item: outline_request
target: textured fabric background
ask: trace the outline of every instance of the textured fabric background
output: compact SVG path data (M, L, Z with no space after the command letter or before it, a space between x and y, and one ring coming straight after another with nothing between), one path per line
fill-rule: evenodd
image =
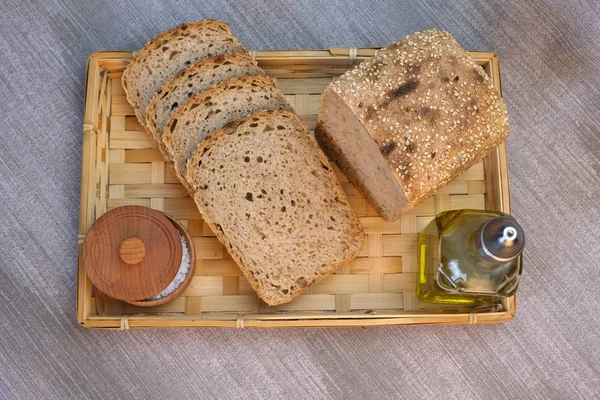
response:
M600 3L596 1L464 1L460 2L394 1L199 1L57 1L1 0L0 5L0 399L9 398L325 398L426 398L541 399L600 398ZM526 229L528 240L517 317L509 324L486 326L413 326L358 329L224 330L213 329L104 332L80 329L75 318L76 260L84 82L87 57L94 51L109 49L137 49L157 33L180 23L210 17L224 20L249 49L294 49L383 46L414 31L432 27L449 30L467 49L496 51L500 59L504 95L509 108L512 133L508 145L513 212Z

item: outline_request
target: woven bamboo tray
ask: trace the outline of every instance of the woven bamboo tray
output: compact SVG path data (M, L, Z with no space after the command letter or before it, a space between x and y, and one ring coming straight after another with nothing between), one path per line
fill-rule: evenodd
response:
M271 307L260 301L235 263L202 219L193 202L170 168L166 166L155 144L139 125L122 89L120 77L133 56L130 52L97 52L90 57L88 65L83 140L82 182L81 186L77 296L77 320L84 327L122 329L150 327L269 327L363 326L409 324L465 324L506 322L514 316L516 309L515 297L504 300L501 311L486 309L467 309L423 303L416 298L417 264L417 234L438 213L445 210L467 208L510 211L506 150L504 145L396 222L385 222L337 168L336 173L368 236L368 243L358 258L346 264L333 275L311 288L288 304ZM192 236L196 251L196 269L192 282L179 298L167 304L151 308L141 308L103 296L93 287L82 265L82 248L86 233L95 220L109 210L124 205L143 205L165 212L182 222ZM316 123L319 95L332 80L374 53L374 49L345 48L319 51L252 51L263 70L274 79L302 120L313 130ZM493 80L495 87L500 91L499 65L495 54L487 52L470 52Z

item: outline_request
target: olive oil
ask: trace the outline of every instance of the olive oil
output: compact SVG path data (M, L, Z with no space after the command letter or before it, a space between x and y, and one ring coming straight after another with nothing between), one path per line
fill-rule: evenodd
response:
M475 210L456 210L440 213L419 235L419 278L417 286L418 297L423 301L471 306L493 303L503 297L512 296L517 289L519 278L522 272L522 253L525 237L522 229L513 217L503 212Z

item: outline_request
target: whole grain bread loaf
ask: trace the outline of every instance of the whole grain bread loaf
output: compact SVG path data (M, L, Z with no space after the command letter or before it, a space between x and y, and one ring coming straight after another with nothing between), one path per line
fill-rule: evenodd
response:
M264 75L264 71L259 67L253 58L244 54L234 53L232 54L224 54L201 61L181 71L156 92L152 98L147 108L145 117L148 130L159 144L165 158L170 159L170 154L165 151L166 147L162 141L163 132L166 124L171 115L183 104L188 100L202 92L211 88L217 84L233 78L247 76Z
M320 100L318 121L315 136L325 151L337 162L348 177L374 205L384 219L395 220L418 204L485 156L506 139L509 132L506 106L485 72L459 43L447 32L428 30L411 35L377 52L374 56L343 75L326 89Z
M191 99L180 107L172 116L166 125L163 136L163 140L173 158L175 170L181 180L185 183L186 171L186 165L194 150L208 135L229 123L243 118L259 111L271 109L292 110L291 106L287 103L282 93L275 87L275 83L271 79L261 76L254 76L231 79L221 83ZM188 190L193 188L188 186Z
M227 24L213 20L203 20L196 22L181 25L160 34L146 44L134 58L122 75L122 83L128 100L132 105L141 124L145 127L145 117L146 109L153 95L168 81L180 71L201 60L222 54L231 53L248 53L231 33Z
M229 125L212 134L198 146L188 164L187 179L196 190L194 199L205 220L230 253L261 298L270 305L285 303L302 292L310 285L333 273L341 264L355 257L364 245L364 232L339 183L327 159L298 117L291 112L270 110L260 112Z

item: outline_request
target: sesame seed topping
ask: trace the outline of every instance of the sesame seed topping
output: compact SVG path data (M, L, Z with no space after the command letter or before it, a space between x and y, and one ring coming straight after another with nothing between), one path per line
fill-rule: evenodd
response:
M430 30L417 33L394 43L388 48L377 51L374 56L366 60L331 84L332 89L348 104L352 105L361 121L370 132L378 132L374 137L379 145L397 143L388 160L404 188L410 203L414 204L433 192L436 188L450 180L457 168L466 168L506 138L508 131L508 121L504 103L495 90L492 83L483 70L451 36L444 32ZM400 96L392 95L398 88L412 80L417 82L416 88L408 93L400 92Z

